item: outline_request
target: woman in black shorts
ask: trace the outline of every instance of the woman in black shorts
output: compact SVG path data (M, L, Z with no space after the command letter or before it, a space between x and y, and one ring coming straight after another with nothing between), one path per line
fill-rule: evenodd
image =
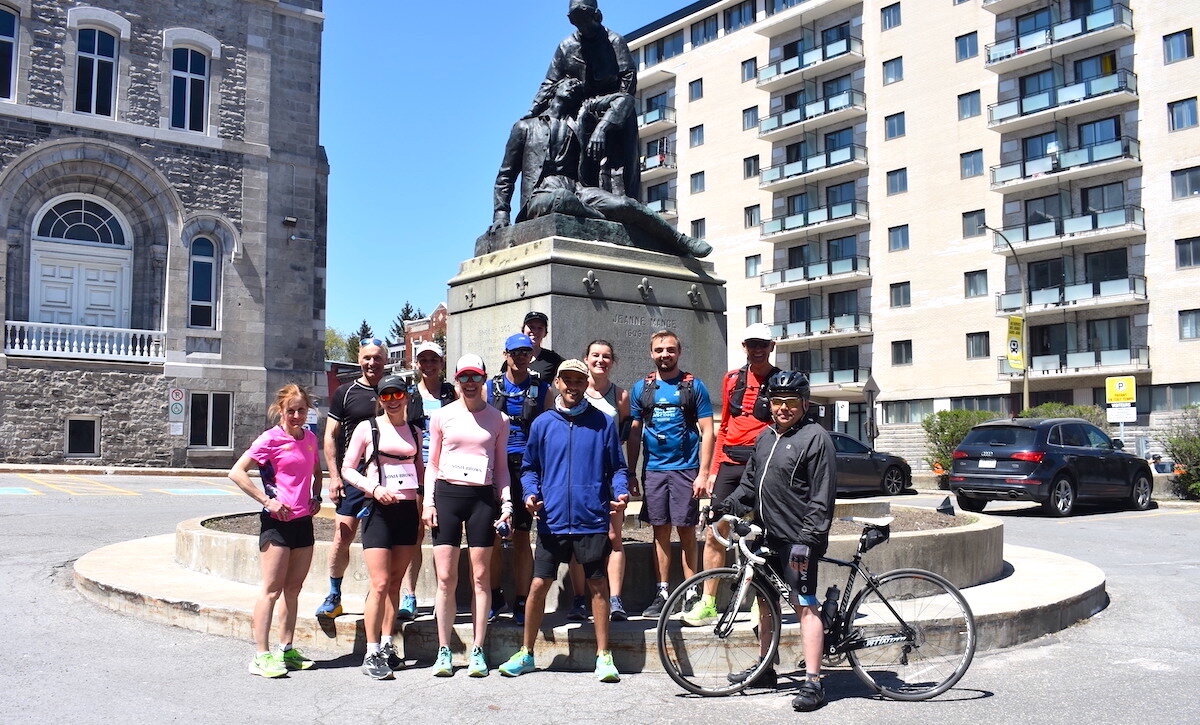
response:
M400 376L391 375L382 379L377 387L380 416L360 423L355 429L347 446L342 471L343 481L363 491L369 501L370 511L366 514L361 537L364 559L370 579L370 588L365 605L364 620L367 651L362 668L364 673L376 679L392 679L393 671L401 667L401 660L393 641L401 581L412 557L413 548L418 545L418 525L421 513L418 491L424 472L419 434L415 434L407 419L408 385ZM365 475L358 473L356 466L361 459L368 463Z
M252 625L257 652L249 667L251 674L274 678L285 675L288 669L307 669L314 663L292 647L297 611L297 599L310 567L314 542L312 515L319 509L322 477L316 436L304 426L312 404L308 393L294 383L280 389L268 412L281 422L261 434L230 470L228 476L241 490L261 504L259 542L262 589L254 609ZM279 626L280 652L272 653L269 647L269 633L275 604L282 598L283 602ZM258 466L263 487L260 491L250 479L248 471L253 464Z

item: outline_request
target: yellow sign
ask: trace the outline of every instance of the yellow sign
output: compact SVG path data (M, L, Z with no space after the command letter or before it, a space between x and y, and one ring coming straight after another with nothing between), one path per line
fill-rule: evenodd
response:
M1009 316L1008 321L1007 354L1009 367L1016 370L1025 370L1025 363L1023 345L1023 318L1016 316Z
M1107 404L1120 403L1136 403L1136 382L1134 376L1115 376L1105 378L1106 398Z

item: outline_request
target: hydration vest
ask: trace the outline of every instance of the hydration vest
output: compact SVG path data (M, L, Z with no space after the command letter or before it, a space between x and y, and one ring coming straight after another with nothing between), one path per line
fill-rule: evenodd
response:
M727 374L727 377L736 376L733 389L731 390L727 406L731 417L737 417L743 414L742 405L746 389L746 383L749 372L748 365ZM765 383L760 388L752 413L753 417L762 422L768 422L772 420L769 404L769 398L764 395ZM773 366L767 376L767 381L773 375L781 370Z
M505 392L504 379L503 373L492 378L492 388L493 396L492 405L503 413L508 414L507 401L511 398L521 397L521 413L513 420L527 433L534 419L542 410L539 399L540 383L540 376L531 371L529 375L530 383L526 390L509 393Z
M687 426L693 426L698 422L696 396L694 388L694 377L691 373L685 372L678 386L679 403L665 403L655 402L654 394L658 386L658 379L656 374L652 373L644 378L644 385L639 398L640 411L643 422L650 420L652 416L654 408L682 408Z

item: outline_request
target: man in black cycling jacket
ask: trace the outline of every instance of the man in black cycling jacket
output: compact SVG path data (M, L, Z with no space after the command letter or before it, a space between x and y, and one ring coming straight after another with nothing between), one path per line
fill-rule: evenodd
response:
M792 589L792 603L799 613L804 645L805 678L791 704L796 711L818 710L826 702L820 676L823 630L816 593L818 561L827 548L836 495L836 453L831 437L818 423L808 419L810 384L805 374L796 372L778 372L771 377L766 387L773 422L760 435L739 486L717 507L740 516L753 512L765 534L765 543L771 554L768 561ZM765 670L753 684L772 687L778 678L773 668ZM731 680L744 679L748 672L730 675Z

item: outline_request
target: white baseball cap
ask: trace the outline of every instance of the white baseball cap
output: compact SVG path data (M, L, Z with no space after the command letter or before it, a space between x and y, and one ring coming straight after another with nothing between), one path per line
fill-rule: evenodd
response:
M419 357L420 354L424 352L433 352L440 358L444 358L445 354L440 345L432 341L422 341L415 348L414 358Z
M754 340L772 341L773 337L770 329L765 323L755 323L750 325L746 328L742 338L742 342Z
M481 357L476 354L465 354L459 358L456 365L455 374L456 376L464 372L475 373L482 375L486 375L486 367Z

